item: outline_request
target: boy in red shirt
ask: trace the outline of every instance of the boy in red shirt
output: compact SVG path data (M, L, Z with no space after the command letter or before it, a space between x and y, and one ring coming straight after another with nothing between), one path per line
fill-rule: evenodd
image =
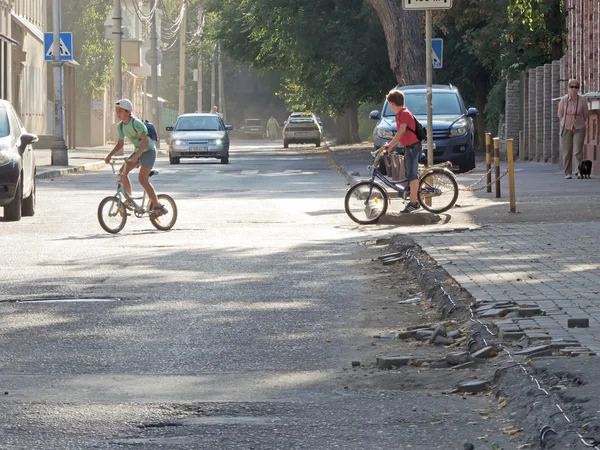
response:
M383 147L389 154L399 142L405 149L404 160L406 175L409 183L410 195L410 201L402 212L407 213L413 212L420 207L417 201L418 183L418 159L422 149L418 138L415 133L415 120L413 115L404 105L405 100L404 95L400 90L391 90L386 97L390 107L396 114L395 118L396 120L397 132L392 140Z

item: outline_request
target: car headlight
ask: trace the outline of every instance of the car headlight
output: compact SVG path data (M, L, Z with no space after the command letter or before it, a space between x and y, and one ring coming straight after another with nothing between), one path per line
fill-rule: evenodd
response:
M211 139L213 140L209 140L209 144L214 145L220 145L224 142L223 141L222 139Z
M173 143L175 145L183 145L187 144L187 141L183 140L174 140Z
M12 161L12 159L9 152L6 150L0 150L0 165L3 165L8 163Z
M395 132L391 130L387 130L379 127L376 127L376 135L382 138L388 139L392 139L395 136Z
M467 125L466 120L462 119L453 124L453 125L450 131L451 136L462 136L466 134L467 132Z

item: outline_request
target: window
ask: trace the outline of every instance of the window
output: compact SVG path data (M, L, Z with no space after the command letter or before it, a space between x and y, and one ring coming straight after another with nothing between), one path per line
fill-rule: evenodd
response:
M5 107L0 107L0 137L5 137L10 135L10 132L8 116L7 111Z

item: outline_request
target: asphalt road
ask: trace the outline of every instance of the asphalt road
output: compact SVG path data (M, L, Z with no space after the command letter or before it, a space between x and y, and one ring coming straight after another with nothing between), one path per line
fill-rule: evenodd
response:
M356 227L343 213L345 182L322 153L285 150L265 141L234 143L229 166L208 160L186 160L173 167L163 158L156 164L161 173L152 180L157 190L174 196L179 210L179 221L169 233L155 230L147 219L131 218L119 235L106 234L95 219L98 202L114 190L114 175L107 169L38 182L38 208L35 216L16 223L0 222L3 270L0 312L0 449L154 448L185 449L386 449L391 447L429 450L462 448L461 441L490 433L486 425L466 425L485 400L444 397L425 401L422 390L345 389L338 375L357 357L356 342L372 332L357 327L357 316L369 295L377 295L363 269L374 253L359 243L379 236L377 229ZM446 420L434 420L442 412Z

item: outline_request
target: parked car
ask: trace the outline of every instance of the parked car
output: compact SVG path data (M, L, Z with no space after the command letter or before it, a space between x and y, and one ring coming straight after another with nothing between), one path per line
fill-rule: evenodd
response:
M433 138L434 144L434 163L449 161L454 165L459 166L461 173L475 168L475 143L473 118L478 114L478 110L472 107L467 109L457 88L451 85L432 85ZM392 139L396 132L395 115L387 101L384 101L381 116L378 110L372 111L369 116L377 122L373 132L374 146L376 150ZM427 122L426 85L415 85L413 86L397 86L396 88L405 94L405 105L426 129Z
M192 113L180 115L173 127L166 127L166 130L171 132L167 140L170 164L179 164L181 158L213 158L220 159L222 164L228 164L229 160L229 148L230 144L228 131L232 130L232 125L225 125L223 121L219 115L207 113Z
M293 112L286 121L283 128L283 147L287 149L290 143L313 143L318 147L320 147L322 139L322 128L317 118L314 114L307 112Z
M245 133L246 137L253 138L267 138L267 130L263 120L259 119L245 119L244 125L240 127L240 132Z
M11 104L5 100L0 100L0 205L4 210L4 221L18 221L23 216L33 216L35 212L36 191L35 168L35 158L33 149L31 144L37 142L38 138L35 134L27 133L18 115Z

